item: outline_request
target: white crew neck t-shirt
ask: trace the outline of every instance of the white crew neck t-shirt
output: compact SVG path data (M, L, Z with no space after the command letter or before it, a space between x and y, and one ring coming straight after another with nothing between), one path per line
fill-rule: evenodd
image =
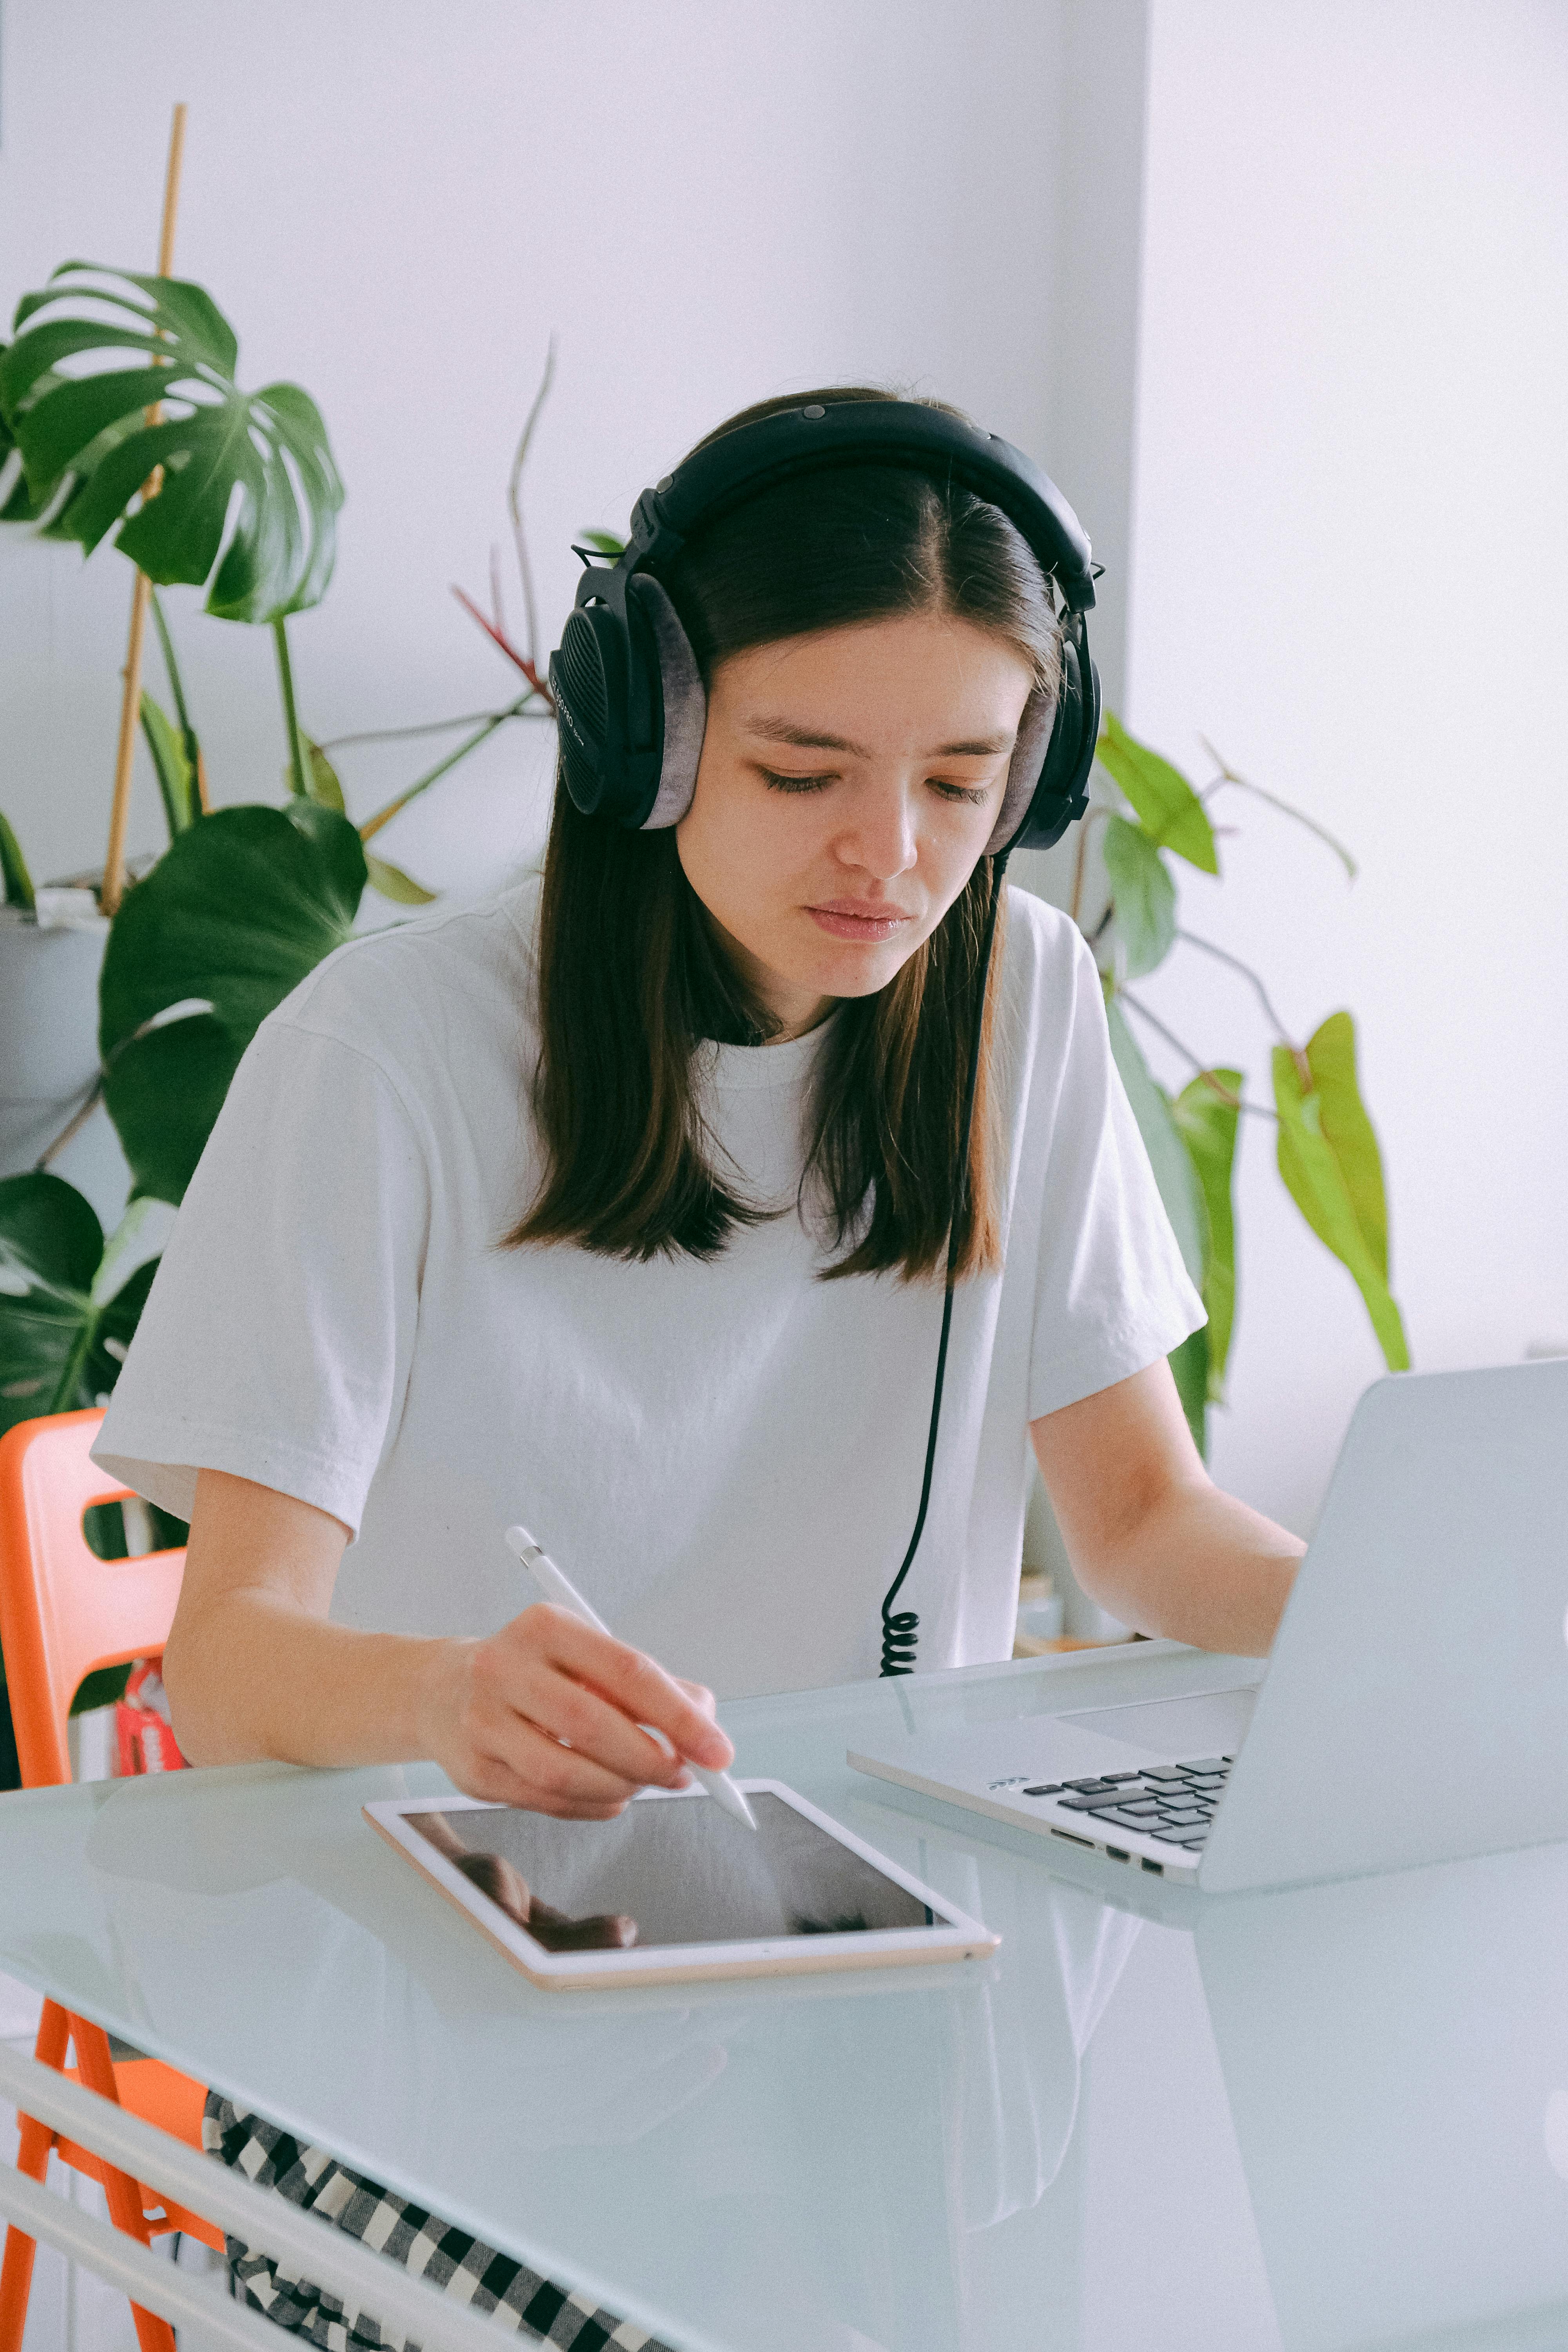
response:
M500 1247L536 1188L541 1160L527 1096L536 1054L536 879L481 905L360 939L326 960L263 1024L245 1056L184 1202L94 1453L101 1466L160 1506L188 1517L199 1466L237 1475L319 1507L353 1530L331 1604L333 1620L365 1629L465 1636L496 1630L536 1597L501 1540L506 1526L523 1521L617 1633L725 1696L819 1685L878 1673L882 1596L904 1553L918 1507L942 1304L942 1285L880 1275L822 1283L823 1245L795 1206L812 1070L825 1031L781 1045L702 1048L710 1130L751 1193L784 1213L736 1234L719 1259L622 1263L570 1245ZM995 1037L1005 1134L1005 1265L957 1288L931 1511L900 1605L919 1612L921 1670L1010 1655L1026 1498L1028 1422L1128 1377L1164 1355L1203 1320L1112 1062L1098 973L1071 921L1027 893L1012 889Z

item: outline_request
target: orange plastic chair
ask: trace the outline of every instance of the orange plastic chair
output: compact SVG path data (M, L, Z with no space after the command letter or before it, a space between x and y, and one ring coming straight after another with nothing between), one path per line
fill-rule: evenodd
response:
M184 1555L174 1549L132 1559L104 1561L92 1553L83 1532L84 1511L125 1496L89 1458L102 1412L88 1410L21 1423L0 1439L0 1635L23 1784L30 1790L70 1781L67 1724L71 1699L85 1675L98 1669L161 1654L174 1615ZM35 2056L199 2150L205 2091L197 2082L153 2059L113 2060L103 2029L46 2000ZM35 2120L19 2116L18 2168L41 2183L50 2153L103 2185L113 2224L146 2244L156 2234L181 2231L222 2252L223 2231ZM8 2229L0 2273L0 2352L20 2352L37 2245L14 2226ZM176 2352L170 2323L132 2304L140 2352ZM66 2068L67 2042L74 2043L77 2066Z

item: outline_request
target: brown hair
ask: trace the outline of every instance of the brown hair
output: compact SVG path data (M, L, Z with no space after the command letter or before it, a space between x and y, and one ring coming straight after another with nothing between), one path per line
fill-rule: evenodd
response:
M735 1229L769 1214L731 1185L712 1164L692 1058L701 1040L761 1045L773 1025L730 963L679 861L673 829L635 833L579 813L559 775L544 875L539 951L541 1050L533 1103L547 1164L538 1198L509 1239L513 1244L568 1241L604 1255L645 1261L659 1255L717 1255ZM991 631L1026 656L1039 685L1054 691L1060 656L1050 591L1036 556L1004 513L972 493L900 467L868 465L795 477L764 491L696 533L664 578L707 681L724 660L760 645L923 611L944 612ZM820 1053L800 1192L816 1202L833 1257L824 1277L894 1270L915 1278L944 1270L957 1186L960 1128L994 861L984 856L942 920L881 992L841 1003ZM995 991L988 985L968 1171L959 1211L956 1272L963 1276L1000 1264L994 1103L989 1079ZM801 403L889 398L887 391L839 386L763 403L728 420L719 434Z

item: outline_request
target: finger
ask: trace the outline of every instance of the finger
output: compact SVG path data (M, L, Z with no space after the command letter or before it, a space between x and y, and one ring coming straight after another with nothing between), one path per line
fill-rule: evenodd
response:
M734 1759L731 1743L672 1676L645 1654L552 1609L546 1637L550 1654L575 1678L591 1685L632 1721L665 1734L679 1755L709 1769L722 1769Z
M541 1609L519 1622L519 1639L495 1646L476 1676L482 1706L519 1717L637 1787L653 1784L672 1789L686 1784L682 1761L558 1654L554 1636L563 1629L579 1631L612 1654L622 1646L552 1610Z
M716 1700L713 1692L703 1685L675 1676L678 1685L711 1722L716 1717Z
M531 1721L515 1713L508 1719L487 1725L480 1735L481 1769L489 1766L491 1778L509 1780L513 1787L502 1801L542 1811L620 1810L644 1784L610 1769L596 1759L563 1745Z

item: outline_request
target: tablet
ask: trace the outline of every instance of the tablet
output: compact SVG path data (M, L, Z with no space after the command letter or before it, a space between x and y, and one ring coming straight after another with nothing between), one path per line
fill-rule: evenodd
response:
M751 1831L700 1789L642 1791L611 1822L566 1821L463 1796L371 1802L363 1809L369 1822L535 1983L552 1989L580 1989L982 1958L1001 1940L781 1782L761 1778L738 1782L751 1801L758 1829Z

